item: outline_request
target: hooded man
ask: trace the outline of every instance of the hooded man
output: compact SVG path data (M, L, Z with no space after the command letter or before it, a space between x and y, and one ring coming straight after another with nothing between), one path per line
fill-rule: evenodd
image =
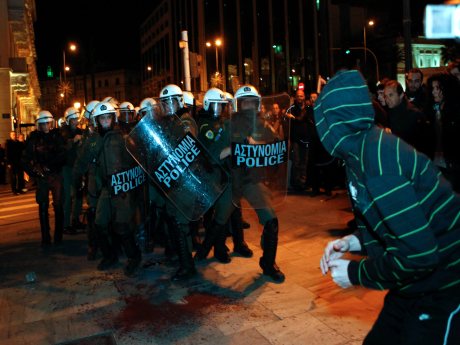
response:
M429 159L399 138L374 125L374 113L366 85L360 73L356 70L338 71L324 88L315 106L315 118L317 130L324 147L334 156L344 160L348 179L348 187L358 225L357 233L328 243L320 263L323 274L331 270L332 280L343 289L357 285L369 288L383 290L388 289L383 308L371 331L364 340L364 344L460 344L460 197L453 192L450 186ZM359 261L341 259L346 251L359 251L367 256Z

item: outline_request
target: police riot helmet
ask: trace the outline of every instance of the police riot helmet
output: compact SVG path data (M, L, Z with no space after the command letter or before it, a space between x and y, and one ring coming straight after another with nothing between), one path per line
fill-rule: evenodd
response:
M174 84L169 84L162 89L159 96L163 109L166 115L171 115L176 114L178 110L182 109L184 106L184 100L183 93L180 87Z
M98 117L102 115L109 114L113 115L113 119L112 124L116 123L118 122L117 115L117 111L114 106L111 102L99 102L95 107L92 113L91 117L93 120L93 125L98 128L97 117Z
M37 128L39 131L39 124L42 123L51 123L51 127L54 127L54 118L52 114L49 111L45 110L41 110L38 114L38 115L35 121L36 123Z
M67 125L70 125L70 120L73 119L79 119L79 114L80 116L78 109L77 109L74 107L70 107L66 109L64 113L64 117Z
M88 104L83 106L82 115L82 117L87 118L85 119L90 120L91 114L93 110L98 103L100 103L101 102L97 100L93 100L88 103Z
M153 110L154 106L158 103L152 98L148 97L149 98L145 98L141 101L138 112L139 116L142 118L146 115L150 114L150 116L153 112Z
M228 102L224 92L217 88L211 88L205 93L203 101L203 109L211 114L215 117L219 117L221 114L224 107Z
M129 102L125 101L120 104L119 109L119 122L127 123L131 123L135 121L135 110L133 104Z
M112 103L115 108L118 108L120 103L119 102L117 99L111 96L109 96L105 97L102 101L103 102L108 102Z
M255 103L255 109L257 109L257 111L260 111L261 99L261 97L257 90L254 86L250 85L244 85L238 89L235 93L234 97L235 101L235 111L239 111L243 109L241 109L241 105L243 101L245 102L252 99Z
M194 106L195 104L195 98L192 92L188 91L183 91L184 103L189 107Z

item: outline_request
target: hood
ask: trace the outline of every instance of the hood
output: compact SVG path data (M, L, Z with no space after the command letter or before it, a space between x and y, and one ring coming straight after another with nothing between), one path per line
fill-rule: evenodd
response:
M339 71L326 85L322 90L316 103L314 110L315 122L318 134L323 145L330 154L341 159L346 159L350 151L356 153L356 149L361 147L359 144L365 132L374 125L374 110L369 95L368 88L360 72L353 70Z

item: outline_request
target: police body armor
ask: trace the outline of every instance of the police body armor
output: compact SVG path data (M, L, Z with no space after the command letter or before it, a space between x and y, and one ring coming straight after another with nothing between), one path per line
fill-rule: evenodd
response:
M283 122L281 130L276 131L271 124L273 120L270 115L269 110L265 113L257 109L252 110L240 110L233 113L230 122L232 161L231 173L232 177L232 202L238 207L265 208L269 205L273 206L281 204L285 200L287 189L287 178L289 155L289 121L282 115L279 120ZM274 103L278 103L281 109L286 110L289 106L289 96L285 94L274 96L262 97L261 101L265 109L271 109ZM249 190L263 191L264 196L258 199L249 206L240 203L241 196L245 194Z

